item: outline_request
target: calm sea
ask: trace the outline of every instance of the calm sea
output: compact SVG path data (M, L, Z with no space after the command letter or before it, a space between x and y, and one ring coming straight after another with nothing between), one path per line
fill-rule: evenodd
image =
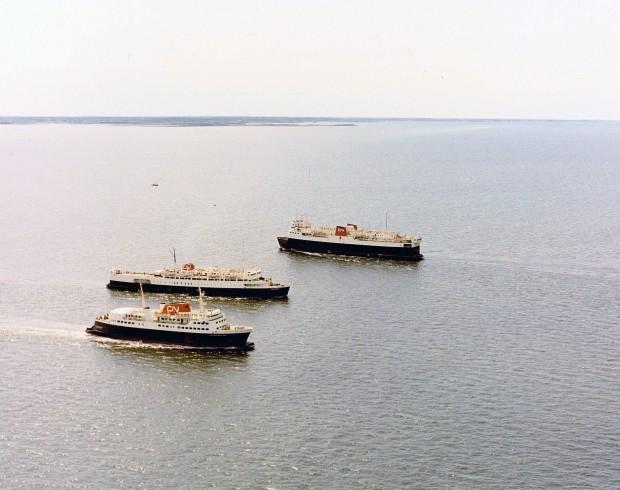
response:
M519 121L391 121L301 120L236 120L74 121L2 120L0 140L0 487L5 488L519 488L620 488L620 123ZM292 285L289 301L209 300L234 322L252 325L256 350L246 355L205 355L185 350L93 339L83 332L96 315L115 307L140 304L137 296L106 291L109 268L155 269L172 264L172 246L181 262L225 266L260 266L266 274ZM286 232L291 218L301 213L323 224L352 223L383 228L387 212L389 228L423 235L424 262L416 264L296 255L278 251L275 236ZM166 297L146 295L153 306Z

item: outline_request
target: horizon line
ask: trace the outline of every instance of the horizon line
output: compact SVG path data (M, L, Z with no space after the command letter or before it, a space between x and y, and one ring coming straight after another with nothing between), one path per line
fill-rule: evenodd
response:
M26 120L30 119L47 120L59 119L64 120L91 119L122 120L141 119L162 120L174 118L181 119L215 119L280 120L303 120L326 121L465 121L512 122L527 121L552 122L620 122L620 119L584 118L529 117L506 117L474 116L461 117L457 116L441 117L417 116L302 116L274 115L194 115L177 115L53 115L0 115L0 124L6 120Z

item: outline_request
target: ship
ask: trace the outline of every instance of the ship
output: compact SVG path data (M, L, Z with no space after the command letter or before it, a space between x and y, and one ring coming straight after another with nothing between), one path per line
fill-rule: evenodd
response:
M146 305L142 294L142 307L124 307L118 308L96 318L94 324L85 331L90 334L116 339L178 345L204 349L232 351L248 351L254 348L254 342L248 342L248 338L253 329L248 326L232 325L228 322L220 309L206 309L203 304L200 291L200 310L194 311L188 302L165 303L154 309Z
M192 263L187 263L180 267L171 267L151 272L135 272L122 270L117 268L111 270L109 283L107 285L108 289L131 291L139 291L140 284L145 292L168 293L176 293L192 295L198 295L200 288L205 295L213 297L226 297L268 299L286 298L290 289L289 285L274 282L271 278L263 276L260 268L245 268L239 269L211 267L197 267Z
M423 260L423 256L420 251L421 237L392 231L367 229L360 228L355 224L339 225L334 227L313 225L303 218L293 219L287 236L277 237L280 248L284 250L309 253L330 254L415 261Z

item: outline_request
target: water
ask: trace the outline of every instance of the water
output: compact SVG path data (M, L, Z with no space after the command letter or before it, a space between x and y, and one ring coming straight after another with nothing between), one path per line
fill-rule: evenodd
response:
M6 124L1 126L0 269L0 485L4 488L206 488L611 488L620 486L620 287L620 123L505 121L357 121L355 126L312 125L313 121L287 121L288 126L238 126L153 124L60 124ZM246 355L205 355L188 350L93 339L83 332L97 314L121 305L140 304L133 294L105 290L109 268L153 269L171 263L170 247L175 247L180 260L220 266L259 265L269 276L292 283L289 301L210 300L234 322L253 325L256 350ZM278 251L275 236L286 231L291 217L303 212L316 221L382 227L388 211L389 228L421 234L426 261L416 264L294 255ZM152 305L164 297L146 295Z

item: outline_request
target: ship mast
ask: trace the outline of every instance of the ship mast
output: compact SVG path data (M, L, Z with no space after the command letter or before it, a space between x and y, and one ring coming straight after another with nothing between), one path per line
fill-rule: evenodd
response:
M200 312L202 316L204 312L203 300L203 296L201 287L199 285L198 289L199 295L199 302Z
M143 314L146 307L144 295L142 284L142 282L139 282L139 286L141 295L141 299L142 309Z

